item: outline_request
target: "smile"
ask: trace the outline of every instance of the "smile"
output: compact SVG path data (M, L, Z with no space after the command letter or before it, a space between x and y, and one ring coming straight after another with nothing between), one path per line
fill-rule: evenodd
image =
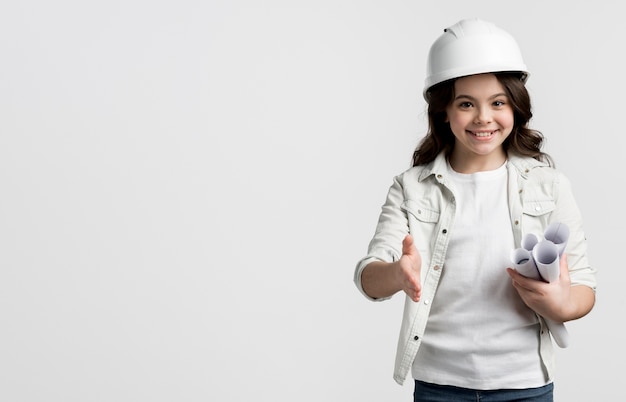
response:
M489 137L496 133L497 130L493 131L467 131L472 135L478 137Z

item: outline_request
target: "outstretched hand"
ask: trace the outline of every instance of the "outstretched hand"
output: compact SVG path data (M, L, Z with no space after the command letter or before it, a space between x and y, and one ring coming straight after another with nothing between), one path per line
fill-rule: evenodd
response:
M402 255L397 264L397 280L400 285L402 290L415 302L419 302L421 295L421 257L414 243L413 237L409 234L403 239L402 248Z

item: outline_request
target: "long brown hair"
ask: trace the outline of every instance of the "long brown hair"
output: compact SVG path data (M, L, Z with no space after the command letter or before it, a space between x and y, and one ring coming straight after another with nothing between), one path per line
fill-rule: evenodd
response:
M550 166L555 166L552 158L546 153L541 150L545 138L541 132L527 127L532 116L532 112L530 96L524 84L517 73L493 73L507 93L514 115L514 126L512 132L503 143L504 152L512 152L524 156L528 156L541 161L547 162ZM451 152L455 143L455 138L446 119L446 109L454 98L454 83L456 78L437 84L429 90L429 97L428 112L429 128L427 134L420 142L413 154L413 166L423 165L433 161L440 152L445 151L448 156Z

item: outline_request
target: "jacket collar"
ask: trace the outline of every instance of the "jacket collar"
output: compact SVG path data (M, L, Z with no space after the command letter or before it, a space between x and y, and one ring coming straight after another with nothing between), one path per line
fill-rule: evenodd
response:
M510 152L507 156L507 160L508 164L515 168L522 177L526 178L531 169L541 166L548 166L547 162L542 162L530 157L521 156ZM434 160L425 166L419 176L419 181L421 181L432 175L439 177L445 176L447 172L447 162L445 152L440 152Z
M523 178L527 178L528 175L531 169L539 167L549 166L548 163L539 161L531 157L526 157L518 155L513 153L509 153L507 158L508 160L508 164L514 167Z

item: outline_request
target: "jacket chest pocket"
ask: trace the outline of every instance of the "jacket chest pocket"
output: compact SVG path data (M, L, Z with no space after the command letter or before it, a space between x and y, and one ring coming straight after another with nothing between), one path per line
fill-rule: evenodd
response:
M522 211L524 215L533 218L540 218L548 215L555 210L556 204L554 194L554 183L548 181L532 184L527 184L524 189L522 203Z
M405 200L401 205L401 209L406 213L409 227L409 231L413 236L417 247L422 257L423 261L428 261L431 257L431 251L436 237L435 235L439 222L441 214L437 207L423 200L418 201L414 200Z
M550 222L549 219L556 206L555 200L547 199L545 200L527 200L523 206L523 216L522 229L524 233L533 233L537 235L541 235Z
M556 204L554 200L539 200L535 201L526 201L523 206L523 213L530 216L535 217L539 217L543 215L551 213L556 208Z
M439 221L440 215L440 211L436 209L431 205L423 202L412 200L406 200L401 204L401 209L407 213L410 228L413 229L413 225L426 224L435 224Z

